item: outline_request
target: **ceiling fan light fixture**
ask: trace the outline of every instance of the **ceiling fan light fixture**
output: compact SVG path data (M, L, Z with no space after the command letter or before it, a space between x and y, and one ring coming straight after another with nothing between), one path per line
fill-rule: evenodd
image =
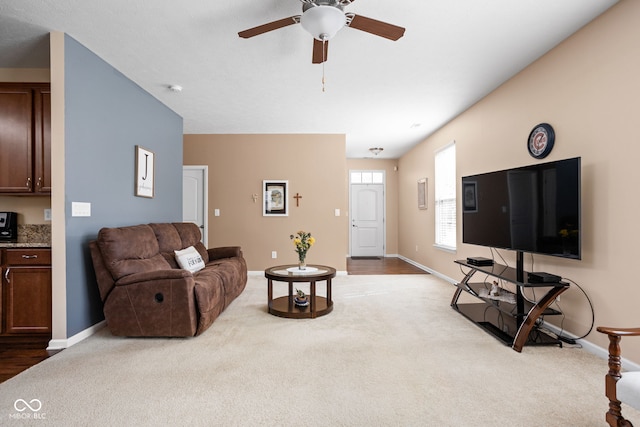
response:
M346 25L346 17L343 11L337 7L324 5L308 8L302 15L300 19L300 23L304 29L312 35L316 39L322 41L328 40L334 37L337 32Z

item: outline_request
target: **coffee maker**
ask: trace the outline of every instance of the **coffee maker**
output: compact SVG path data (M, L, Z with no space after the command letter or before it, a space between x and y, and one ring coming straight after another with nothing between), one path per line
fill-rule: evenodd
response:
M0 242L17 242L17 212L0 212Z

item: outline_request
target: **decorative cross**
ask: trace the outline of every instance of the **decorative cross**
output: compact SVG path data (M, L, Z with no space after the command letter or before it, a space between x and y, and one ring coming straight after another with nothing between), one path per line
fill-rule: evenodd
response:
M296 200L296 207L299 207L299 199L300 199L303 197L297 193L296 194L293 198L297 199Z

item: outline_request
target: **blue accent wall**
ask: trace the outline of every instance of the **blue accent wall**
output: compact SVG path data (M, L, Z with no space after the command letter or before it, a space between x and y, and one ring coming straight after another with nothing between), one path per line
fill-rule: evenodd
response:
M183 122L182 118L106 62L69 36L65 34L65 184L67 336L71 337L104 319L102 308L87 243L95 238L100 228L155 222L182 221L182 156ZM140 145L155 153L155 198L134 197L135 167L135 145ZM91 217L71 217L71 202L91 202Z

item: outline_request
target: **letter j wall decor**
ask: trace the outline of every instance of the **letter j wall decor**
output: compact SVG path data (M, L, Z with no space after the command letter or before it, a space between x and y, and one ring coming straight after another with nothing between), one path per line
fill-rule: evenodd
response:
M153 198L154 196L154 183L155 161L155 157L153 152L138 145L135 146L136 152L136 165L135 172L136 176L135 185L135 196Z

